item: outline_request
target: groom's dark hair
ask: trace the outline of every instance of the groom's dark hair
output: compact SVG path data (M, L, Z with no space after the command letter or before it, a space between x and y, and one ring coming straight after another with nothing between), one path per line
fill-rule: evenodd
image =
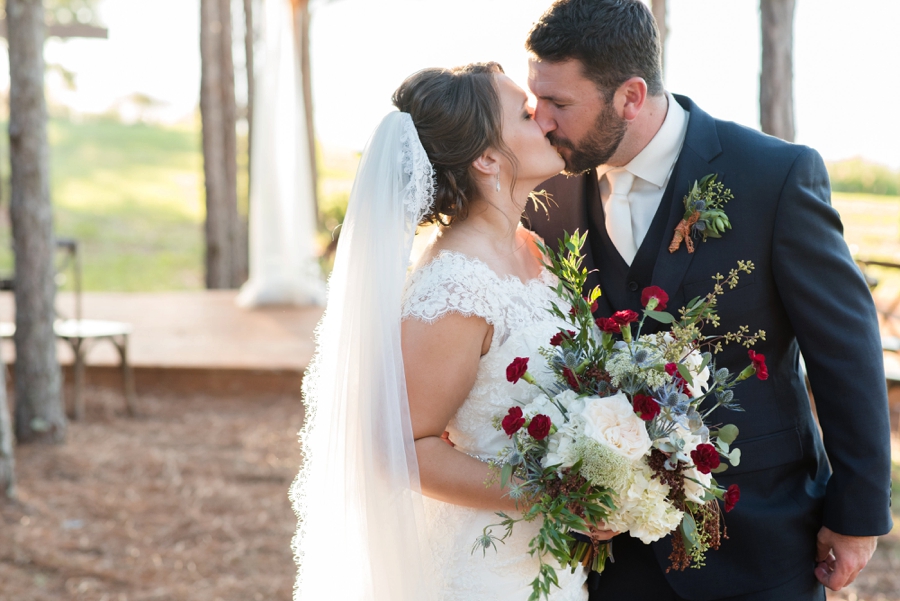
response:
M594 82L609 102L620 85L630 78L637 76L645 80L650 95L663 94L660 38L656 22L649 8L639 0L557 0L542 16L529 33L525 47L541 61L558 62L575 59L582 63L585 76Z

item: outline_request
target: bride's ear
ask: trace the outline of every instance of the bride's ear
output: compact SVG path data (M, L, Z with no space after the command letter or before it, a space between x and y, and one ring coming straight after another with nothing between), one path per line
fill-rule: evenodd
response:
M476 173L482 176L487 176L496 177L500 170L499 155L492 149L488 149L480 156L473 161L472 166Z

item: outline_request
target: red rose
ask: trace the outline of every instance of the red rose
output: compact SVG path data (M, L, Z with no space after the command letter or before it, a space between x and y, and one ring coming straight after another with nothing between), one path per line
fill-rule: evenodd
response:
M564 332L559 332L552 337L550 341L550 345L555 346L559 346L564 339L572 339L575 335L575 331L568 330Z
M731 484L724 494L725 511L730 512L736 505L740 498L740 490L737 484Z
M768 377L768 371L765 362L765 355L757 353L751 349L748 352L749 357L756 372L757 377L761 380L766 380Z
M602 317L595 320L597 326L601 331L612 334L616 334L621 332L621 329L619 325L613 318L608 318Z
M527 371L529 358L516 357L507 368L506 375L508 381L514 384L521 378L522 378Z
M717 468L721 462L718 452L712 444L705 443L697 446L697 448L691 452L691 458L699 472L705 474L709 474L711 470Z
M580 390L580 384L574 372L568 368L563 368L563 374L566 379L568 384L573 390L578 391Z
M639 319L639 315L635 312L627 309L619 311L613 314L612 318L620 327L634 322Z
M641 305L646 308L651 298L657 298L658 303L653 310L661 311L666 308L669 298L666 292L656 286L651 286L644 289L641 296Z
M539 414L533 417L527 428L528 433L536 440L543 440L550 433L551 425L551 418L545 415Z
M503 419L501 423L503 429L510 438L516 432L524 425L525 421L523 417L523 413L521 408L516 406L509 409L508 414Z
M633 407L635 412L640 414L641 419L645 421L650 421L660 413L660 406L651 396L640 394L635 394L633 400Z

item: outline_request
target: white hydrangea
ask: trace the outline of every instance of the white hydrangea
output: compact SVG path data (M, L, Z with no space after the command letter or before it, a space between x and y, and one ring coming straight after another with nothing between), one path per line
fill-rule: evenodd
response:
M633 470L631 482L626 491L614 496L616 508L606 520L607 526L620 532L625 532L647 544L659 540L674 530L682 522L683 512L675 508L666 498L669 491L668 485L653 477L652 469L641 461Z
M552 465L559 465L558 470L572 467L579 459L579 455L576 441L581 437L582 423L580 420L574 420L567 423L556 432L548 437L548 451L542 460L542 466L545 468Z

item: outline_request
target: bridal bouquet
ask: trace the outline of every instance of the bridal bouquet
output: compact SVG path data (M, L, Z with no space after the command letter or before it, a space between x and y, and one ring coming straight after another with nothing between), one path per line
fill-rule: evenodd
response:
M753 376L767 379L765 357L748 349L750 365L737 375L715 365L712 356L730 342L750 347L766 333L749 334L748 327L717 337L704 337L701 331L706 323L717 327L716 298L737 285L741 273L751 273L753 264L741 261L727 276L715 275L711 294L690 300L677 317L665 311L669 296L656 286L642 291L643 316L627 309L597 320L592 314L601 291L594 289L588 298L581 297L588 271L581 266L584 237L577 232L561 241L558 253L542 247L559 282L556 292L572 310L566 314L555 305L548 310L571 326L560 330L541 351L556 382L542 385L528 372L528 358L516 358L506 369L510 383L522 379L540 389L540 394L528 403L513 405L505 416L496 416L494 425L510 436L510 443L493 463L502 484L523 511L521 518L499 513L503 522L486 527L473 549L485 549L510 536L517 522L541 520L540 532L530 541L531 553L540 559L540 571L532 583L530 601L549 594L551 585L558 585L555 568L544 560L549 555L561 565L574 569L580 564L601 572L610 553L609 545L591 536L593 526L600 524L648 544L678 530L672 541L671 568L702 567L706 551L719 548L722 535L720 500L726 512L733 508L741 495L736 484L724 490L713 476L740 461L740 449L730 448L739 433L736 426L706 424L708 416L719 407L740 411L733 389L737 383ZM663 333L641 334L647 318L669 326ZM492 534L493 525L505 528L499 539Z

